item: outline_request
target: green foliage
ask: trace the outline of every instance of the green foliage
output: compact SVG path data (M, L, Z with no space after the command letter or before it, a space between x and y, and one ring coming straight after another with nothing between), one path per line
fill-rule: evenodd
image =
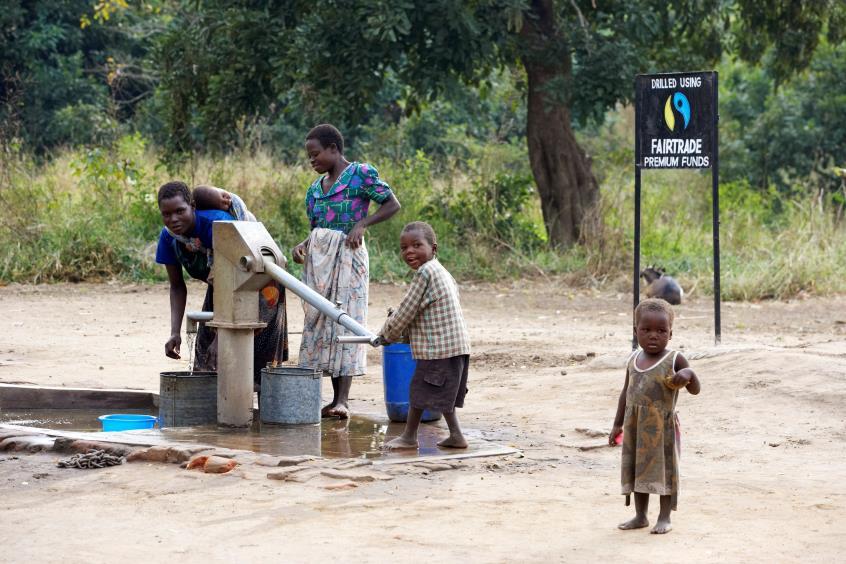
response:
M120 129L120 125L114 117L104 112L101 105L84 103L69 104L56 112L53 127L53 134L57 140L63 140L72 145L109 145L115 141Z
M536 233L531 219L524 214L534 194L534 186L530 175L499 172L489 181L474 181L468 191L458 193L442 212L446 220L456 226L457 235L465 238L484 233L494 243L510 248L518 248L530 251L536 249L544 237Z
M438 169L466 165L469 159L481 151L481 144L522 143L525 134L526 106L518 86L522 76L516 71L503 70L492 74L487 82L476 88L471 87L459 89L450 96L423 104L415 112L399 116L393 124L377 121L366 123L352 139L351 152L365 154L374 159L403 160L413 158L419 152L424 153Z
M832 44L839 44L846 36L846 4L839 0L817 0L810 2L798 2L791 0L771 0L764 2L757 0L735 0L737 15L733 21L732 37L736 51L742 59L754 63L762 61L778 85L790 77L797 71L805 69L811 62L820 40L825 38Z
M131 115L140 95L152 86L148 79L135 76L137 68L125 63L117 64L113 56L122 61L134 60L143 50L144 40L138 30L133 34L116 27L95 25L83 30L80 26L80 17L90 9L91 3L86 0L36 1L8 0L0 11L0 73L3 79L0 83L0 121L19 119L22 125L21 135L30 149L40 152L62 144L76 145L114 140L115 120ZM13 108L8 108L7 101L19 98L19 103Z
M596 184L581 150L570 143L571 117L581 124L600 123L609 109L632 98L632 75L645 71L700 68L714 64L733 40L746 47L750 43L730 32L750 34L763 26L755 47L773 45L779 76L805 66L817 45L817 36L840 10L784 8L782 15L797 18L805 34L796 32L751 1L687 0L663 1L509 0L402 2L382 0L259 2L236 5L220 0L177 4L174 17L156 48L155 62L162 70L169 156L177 164L200 147L216 151L243 146L247 124L273 123L275 132L290 135L298 123L332 122L354 136L364 127L396 120L396 107L406 114L424 110L449 94L470 87L483 91L495 69L524 67L527 79L521 87L539 101L526 116L538 132L543 121L557 119L559 127L546 128L544 143L530 143L535 180L540 186L551 245L566 246L578 239L581 223L596 199ZM548 146L559 145L576 167L546 166ZM415 147L435 156L423 119L418 130L425 137ZM560 202L575 195L585 206L564 206ZM745 49L744 54L755 57L756 49Z
M147 160L143 143L139 136L122 138L111 150L93 149L62 157L46 165L33 177L29 173L37 168L32 162L17 167L0 193L8 212L0 230L0 280L37 282L95 280L123 276L138 279L162 276L145 253L161 227L160 218L156 210L153 183L140 163Z
M475 177L469 179L460 168L447 173L436 174L433 161L421 152L402 162L379 167L380 174L389 180L403 207L397 219L370 228L369 246L374 279L393 280L407 276L408 272L397 251L400 231L405 223L416 220L426 221L432 225L439 238L439 254L456 276L473 279L491 279L511 275L563 272L572 266L572 257L545 252L542 242L545 234L537 199L533 196L534 186L525 168L525 148L508 145L478 146L469 160Z
M421 110L442 114L464 109L461 97L482 100L498 79L497 69L513 69L530 60L572 62L572 76L562 74L544 86L549 97L572 106L575 119L600 121L608 108L631 97L632 74L683 61L687 68L699 67L720 57L722 20L718 2L590 2L556 1L532 3L516 0L397 2L359 0L339 4L334 0L323 0L312 4L260 2L237 6L221 1L178 4L155 49L154 62L161 69L170 152L189 152L198 147L224 149L236 144L236 124L242 120L270 123L277 134L293 123L299 131L318 121L337 123L354 138L362 125L377 128L397 121L397 109L406 117ZM539 51L525 43L524 24L538 20L561 32L548 36ZM411 130L412 153L419 148L436 157L439 147L430 146L431 134L422 130L419 142ZM424 130L429 124L423 118L414 125ZM526 82L515 82L524 93ZM524 120L515 129L525 128Z
M221 186L242 196L287 254L310 230L305 217L304 191L315 175L309 168L284 166L266 154L200 158L169 177L139 137L125 137L108 150L78 150L39 166L20 154L2 170L12 172L12 183L0 191L6 213L0 227L0 282L37 282L111 279L163 280L164 268L152 262L161 225L154 197L157 186L172 178ZM633 195L628 111L621 113L587 142L588 148L605 147L610 158L596 161L602 172L601 220L583 246L563 253L551 251L541 243L543 228L539 207L527 177L524 147L506 144L475 146L463 168L439 169L423 152L403 161L376 161L381 176L391 184L403 206L398 217L368 229L367 243L371 259L371 276L374 281L404 281L410 273L398 254L399 233L405 222L427 220L438 233L441 259L460 281L563 275L572 283L628 288L631 264ZM722 286L725 299L787 298L799 292L824 293L846 291L846 236L842 204L831 197L784 196L774 189L763 193L742 180L722 184ZM644 174L642 264L663 264L692 295L710 292L712 267L710 180L708 175L690 171L652 171Z
M77 151L40 168L34 179L22 176L16 178L7 221L18 220L32 232L30 237L22 237L18 229L0 231L0 281L58 281L118 277L134 279L162 278L164 270L151 262L160 224L154 196L156 186L173 177L166 177L138 137L124 138L112 148ZM517 163L525 163L524 148L505 146L480 146L470 159L481 176L471 181L460 170L441 176L435 174L432 160L420 153L404 161L379 163L380 174L390 182L403 205L399 218L372 227L367 234L374 280L400 280L409 272L397 253L399 234L405 222L421 219L431 222L441 241L441 255L458 277L483 279L524 272L559 271L569 262L553 255L534 256L542 225L530 182ZM308 235L309 227L305 214L304 193L315 173L300 167L285 167L264 154L251 157L226 157L216 160L202 159L177 172L176 178L221 186L242 196L286 252Z
M723 50L723 22L720 3L716 0L667 2L646 0L637 2L616 1L608 2L556 2L559 20L565 31L566 52L558 56L564 57L572 50L572 80L559 82L557 89L562 91L572 110L575 121L581 125L601 123L609 109L621 102L632 102L634 93L631 82L637 73L707 68L720 58ZM542 59L547 56L542 47L536 55Z
M11 0L0 13L0 202L9 212L0 225L0 281L162 277L149 252L161 225L154 201L155 187L172 177L221 186L241 194L287 250L307 235L302 193L314 174L303 166L302 138L314 123L332 121L346 133L351 158L373 162L396 190L403 206L400 218L369 230L374 279L400 279L408 274L395 249L402 223L420 218L432 223L441 238L441 255L460 279L568 272L587 284L608 281L628 271L631 260L631 111L608 109L630 100L634 73L702 68L720 59L724 288L729 297L785 296L798 291L836 291L843 288L843 212L846 201L846 100L842 86L846 81L846 3L830 0L817 2L685 0L663 1L516 0L436 1L336 0L232 3L221 0L160 2ZM526 153L526 94L530 86L541 88L548 103L563 105L581 129L579 139L592 159L602 193L600 208L584 220L583 247L564 252L549 251ZM644 262L660 262L696 291L707 291L710 272L710 188L706 177L690 171L646 175L644 207ZM546 83L530 85L526 66L536 63L550 72ZM529 25L542 28L540 44L527 40Z
M98 148L88 150L79 158L71 161L70 165L74 175L79 179L78 185L82 192L81 198L82 204L94 208L100 207L99 203L105 201L114 202L115 205L100 208L110 213L104 214L103 220L120 226L132 237L149 238L160 229L160 218L155 206L155 188L148 184L145 172L140 168L139 160L144 158L144 141L138 134L122 138L111 151Z
M816 191L819 187L829 191L838 191L843 184L834 167L843 164L846 151L846 95L842 86L846 81L846 43L836 47L823 45L810 62L808 70L775 90L775 79L765 71L752 69L740 63L728 65L720 95L724 127L722 135L724 175L727 179L748 179L757 189L766 190L773 184L781 192L789 195Z
M279 47L287 45L285 29L281 25L292 8L291 3L272 15L263 7L235 6L228 2L206 2L200 5L187 2L175 11L174 16L160 36L153 55L156 66L161 68L165 119L170 133L167 149L173 154L193 152L201 142L207 149L218 150L229 147L237 138L235 130L239 121L263 114L273 105L275 92L272 88Z

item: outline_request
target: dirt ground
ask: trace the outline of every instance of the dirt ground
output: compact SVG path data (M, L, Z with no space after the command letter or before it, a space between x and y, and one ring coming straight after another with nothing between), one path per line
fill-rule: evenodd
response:
M460 414L463 423L524 454L464 461L459 469L428 474L411 473L342 492L265 479L262 474L214 475L189 472L167 464L135 463L94 471L56 469L56 456L0 453L0 544L5 562L134 561L230 562L342 560L371 562L406 561L540 562L545 561L842 561L846 542L846 342L846 297L804 299L783 303L724 303L722 346L714 347L711 300L700 298L678 308L672 345L685 352L703 382L700 396L680 395L679 408L683 437L679 511L673 514L674 531L661 537L644 530L621 532L615 526L633 513L619 494L619 449L600 446L606 439L589 431L609 431L623 377L623 364L630 347L630 295L573 290L558 282L462 287L462 298L474 346L467 406ZM164 358L163 346L168 334L168 298L165 286L65 285L0 287L0 381L63 386L157 389L159 371L184 369L185 363ZM373 350L368 374L353 385L353 409L376 411L382 404L380 356ZM376 329L403 292L401 287L372 285L370 327ZM297 332L303 316L298 300L289 299L290 329ZM203 289L192 284L188 309L199 309ZM295 334L290 345L295 358L299 343ZM653 500L649 519L657 516L657 500Z

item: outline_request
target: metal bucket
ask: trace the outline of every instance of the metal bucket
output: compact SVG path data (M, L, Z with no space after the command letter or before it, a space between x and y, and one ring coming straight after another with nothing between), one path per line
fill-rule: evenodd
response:
M269 366L261 370L260 418L263 423L286 424L312 424L320 422L321 384L321 370L294 366L281 366L273 367Z
M217 372L198 371L190 372L162 372L160 376L159 418L161 427L175 427L209 425L217 423Z

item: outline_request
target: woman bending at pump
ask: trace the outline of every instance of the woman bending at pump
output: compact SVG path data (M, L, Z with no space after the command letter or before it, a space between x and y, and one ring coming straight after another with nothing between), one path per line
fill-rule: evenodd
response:
M187 289L183 275L183 267L192 278L208 283L202 310L213 311L213 288L210 276L213 259L212 246L212 226L214 221L255 220L239 197L214 187L198 186L192 195L186 184L179 182L169 182L159 187L158 202L164 225L160 235L156 255L156 262L166 266L170 287L171 335L165 344L166 357L181 359L181 327L187 299ZM266 364L282 362L288 358L287 324L284 288L272 281L259 293L259 319L268 325L254 337L254 384L260 385L260 371ZM194 369L215 371L217 366L216 332L202 324L198 331L194 356Z
M306 210L312 229L308 238L293 249L293 261L305 264L303 282L332 302L336 303L361 325L366 327L369 277L369 257L362 237L368 226L387 220L399 211L400 205L387 183L381 180L375 168L368 163L350 162L343 156L344 142L339 131L333 125L323 124L314 128L307 134L305 147L312 167L321 176L312 183L306 194ZM345 330L320 313L316 308L304 303L305 317L299 360L301 366L317 368L333 378L333 401L322 409L322 417L349 418L348 403L352 377L364 374L366 369L366 352L364 344L335 344L335 336L345 334ZM371 200L380 205L374 215L367 215Z

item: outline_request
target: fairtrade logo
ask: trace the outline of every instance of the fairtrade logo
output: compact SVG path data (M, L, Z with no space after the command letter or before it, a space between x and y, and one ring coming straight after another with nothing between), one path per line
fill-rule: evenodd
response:
M680 92L676 92L667 98L664 108L664 116L665 122L669 130L675 132L677 121L683 120L683 127L679 122L679 130L687 129L689 123L691 114L691 109L689 101L685 95ZM677 120L677 115L682 118Z

